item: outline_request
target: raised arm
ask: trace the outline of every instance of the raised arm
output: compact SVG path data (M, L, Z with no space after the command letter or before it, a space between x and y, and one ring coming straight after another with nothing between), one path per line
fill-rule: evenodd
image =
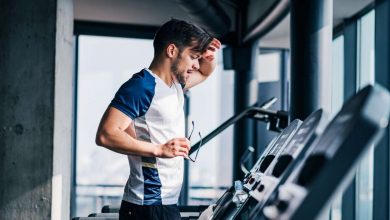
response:
M188 140L185 137L181 138L175 138L164 144L159 145L137 140L129 134L132 126L132 120L126 115L114 107L108 107L101 120L98 129L96 136L96 144L107 148L118 153L136 155L150 157L155 157L170 158L180 156L187 157L190 145Z
M216 54L217 50L221 48L221 44L219 40L215 38L214 38L209 45L207 50L203 53L201 58L199 60L199 69L191 74L187 81L187 82L184 89L188 90L189 89L205 80L211 75L214 70L216 66Z

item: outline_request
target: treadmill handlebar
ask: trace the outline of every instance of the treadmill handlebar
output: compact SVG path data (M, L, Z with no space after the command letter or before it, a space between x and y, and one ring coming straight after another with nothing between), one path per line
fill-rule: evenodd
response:
M287 127L289 123L289 116L288 112L284 111L276 111L268 110L262 107L269 108L272 104L276 102L277 99L275 97L263 103L261 107L256 107L257 103L248 108L241 112L233 116L227 120L215 129L202 139L202 145L206 144L209 141L219 134L231 125L234 124L244 118L250 118L262 121L268 124L267 129L272 131L279 132L283 129ZM198 149L201 141L199 141L193 145L190 150L189 155L190 155Z
M275 97L272 98L264 102L260 105L260 108L267 109L271 107L271 106L275 104L278 99Z

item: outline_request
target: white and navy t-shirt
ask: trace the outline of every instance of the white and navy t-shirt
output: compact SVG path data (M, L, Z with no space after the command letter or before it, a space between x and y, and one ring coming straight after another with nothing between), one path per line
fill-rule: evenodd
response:
M146 68L140 72L135 74L126 82L120 87L110 105L124 113L133 120L136 139L157 144L163 144L173 138L184 137L185 133L184 116L184 99L182 87L179 83L175 83L170 87L161 79L156 75ZM124 192L123 200L140 205L168 205L177 203L182 184L183 176L183 166L184 162L183 157L167 158L161 158L137 156L128 155L130 170L130 174Z

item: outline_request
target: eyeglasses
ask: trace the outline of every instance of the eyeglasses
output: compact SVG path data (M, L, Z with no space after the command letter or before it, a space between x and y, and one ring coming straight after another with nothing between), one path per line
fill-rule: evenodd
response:
M199 143L197 151L195 155L195 157L193 160L188 154L188 159L193 162L195 162L197 158L199 151L199 150L202 145L202 137L200 132L198 132L200 140ZM193 133L195 125L194 127L194 121L192 121L192 129L188 138L186 139L191 140L191 137Z

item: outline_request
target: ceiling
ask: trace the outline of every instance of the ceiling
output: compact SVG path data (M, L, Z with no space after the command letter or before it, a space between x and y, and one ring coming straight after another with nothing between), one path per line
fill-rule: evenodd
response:
M87 21L104 22L127 24L153 26L159 26L167 21L171 18L175 18L187 20L192 20L188 13L182 7L178 0L74 0L74 14L75 20ZM235 0L218 0L218 4L226 13L234 24L235 8L237 4ZM192 0L182 0L184 2ZM234 30L233 25L231 30ZM193 0L195 2L200 0Z
M118 23L154 26L158 26L172 17L189 20L190 18L184 10L177 4L175 0L74 0L74 16L76 20Z
M87 0L74 0L74 12L75 20L112 23L152 26L159 26L166 21L173 17L181 19L193 20L178 2L178 0ZM347 18L355 14L371 3L374 0L334 0L333 5L333 11L334 15L333 24L335 26ZM265 47L289 47L289 33L290 19L287 15L280 23L261 39L260 44ZM231 27L229 31L235 31L235 13L239 3L239 0L217 0L218 4L230 19L232 23ZM252 5L256 7L255 12L258 11L258 18L264 17L267 12L269 7L279 0L248 0ZM256 20L253 16L248 18L248 22ZM249 11L255 11L251 7ZM195 2L200 0L191 0Z
M289 48L290 42L290 17L288 14L277 26L261 39L260 44L263 47L285 48ZM333 27L338 25L345 19L349 18L372 3L374 0L334 0L333 5Z

